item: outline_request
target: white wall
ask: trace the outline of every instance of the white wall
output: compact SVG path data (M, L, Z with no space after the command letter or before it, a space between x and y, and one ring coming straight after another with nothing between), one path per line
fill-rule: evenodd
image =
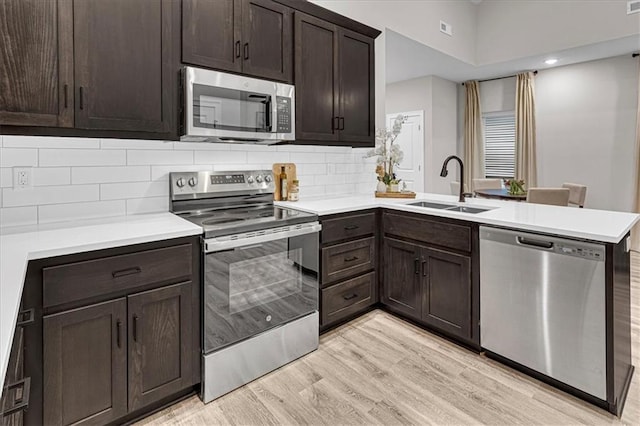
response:
M640 14L626 15L626 0L592 0L586 1L564 0L545 1L535 0L485 0L477 6L476 60L475 64L480 65L500 62L577 47L640 34Z
M362 157L368 150L345 147L287 146L268 146L191 143L137 140L96 139L8 136L0 136L0 226L25 225L82 219L167 211L169 192L168 175L170 171L270 169L275 162L296 162L300 183L301 199L316 196L374 191L376 181L374 171L375 165ZM13 189L12 168L18 166L32 167L33 189Z
M449 194L450 190L449 182L457 179L457 173L452 173L446 178L441 178L439 175L443 161L449 155L456 153L456 142L457 136L456 121L457 111L456 84L452 82L433 76L427 76L390 84L386 88L386 114L411 111L423 110L425 123L424 136L424 154L425 192Z
M510 77L512 78L507 78L481 82L479 85L479 91L481 95L480 103L482 113L488 113L506 111L515 111L516 77Z
M538 177L540 186L558 186L565 182L581 183L588 186L586 205L591 208L631 211L633 200L635 157L635 134L638 93L638 59L625 56L544 70L539 72L535 81L538 159Z

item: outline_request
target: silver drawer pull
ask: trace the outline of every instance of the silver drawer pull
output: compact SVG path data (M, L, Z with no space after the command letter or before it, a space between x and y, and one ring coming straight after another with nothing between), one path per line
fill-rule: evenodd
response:
M346 262L350 262L355 261L359 259L358 256L353 256L349 257L345 257L344 260Z
M358 297L358 294L354 293L354 294L347 296L343 296L343 299L346 301L354 299Z
M8 407L1 413L4 418L20 411L26 410L29 406L30 386L30 376L17 382L10 384L5 387L5 392L16 389L16 396L11 406Z

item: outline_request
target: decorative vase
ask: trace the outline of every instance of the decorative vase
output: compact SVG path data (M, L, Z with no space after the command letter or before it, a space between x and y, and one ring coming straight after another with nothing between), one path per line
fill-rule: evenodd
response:
M390 184L389 187L389 191L392 192L399 192L399 184L395 183L397 184Z
M377 192L381 193L385 193L387 189L386 185L382 181L378 181L376 189Z

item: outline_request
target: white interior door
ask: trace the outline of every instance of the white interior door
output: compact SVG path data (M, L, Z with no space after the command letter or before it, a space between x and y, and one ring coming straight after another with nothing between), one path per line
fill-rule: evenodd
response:
M387 128L391 128L396 117L401 114L406 118L401 131L394 144L399 144L404 154L403 161L394 170L398 178L402 179L399 188L403 187L402 182L406 182L408 190L419 192L424 192L424 115L423 111L414 111L412 112L403 112L387 114Z

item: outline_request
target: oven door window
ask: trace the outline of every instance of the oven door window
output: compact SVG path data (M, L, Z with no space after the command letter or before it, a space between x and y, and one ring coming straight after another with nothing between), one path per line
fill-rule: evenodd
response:
M257 132L271 132L272 96L265 94L218 87L193 84L193 126L197 128L205 128L234 131Z
M204 309L205 313L204 338L205 354L316 311L318 304L318 234L310 234L297 237L288 238L212 253L205 254L205 292Z

